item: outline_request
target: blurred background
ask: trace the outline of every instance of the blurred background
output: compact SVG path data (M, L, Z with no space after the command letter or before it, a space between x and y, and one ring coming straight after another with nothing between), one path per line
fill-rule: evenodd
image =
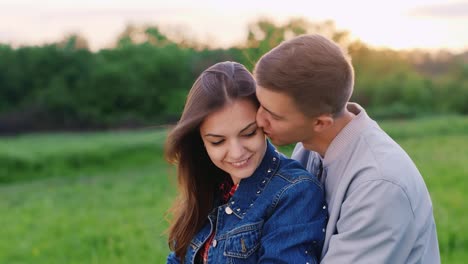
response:
M168 252L165 231L168 225L165 214L176 194L175 170L163 160L163 147L168 126L178 120L188 91L196 77L207 67L219 61L238 61L251 70L258 58L284 40L303 33L320 33L332 39L348 51L355 68L356 82L352 99L365 107L370 115L409 153L422 173L432 197L443 263L468 263L468 208L467 203L468 161L468 1L419 0L407 1L308 1L290 0L285 2L255 1L174 0L170 1L120 0L83 1L57 0L0 0L0 263L164 263ZM280 149L289 155L292 149L288 146Z

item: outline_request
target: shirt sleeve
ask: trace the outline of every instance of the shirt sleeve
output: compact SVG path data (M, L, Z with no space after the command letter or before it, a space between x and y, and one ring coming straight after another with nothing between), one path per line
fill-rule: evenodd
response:
M411 248L407 245L414 242L410 236L406 236L414 222L414 214L409 200L402 187L392 182L384 180L374 180L361 183L346 197L341 207L340 218L337 223L337 234L331 235L328 250L321 262L322 264L369 263L407 263Z
M327 215L327 211L324 200L324 194L323 190L317 183L310 179L302 180L288 186L275 200L276 205L273 210L272 214L264 224L262 232L260 255L258 263L273 263L277 264L284 263L318 263L323 242Z
M320 155L316 152L307 150L303 147L302 143L297 143L293 152L291 156L292 159L296 160L305 168L311 173L316 175L320 175L322 164L322 160Z

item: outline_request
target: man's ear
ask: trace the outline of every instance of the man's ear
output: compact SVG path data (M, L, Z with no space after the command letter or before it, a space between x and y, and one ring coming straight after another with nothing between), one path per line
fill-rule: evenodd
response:
M322 132L328 129L333 126L334 122L334 119L331 114L323 114L319 116L314 118L314 131L320 133L318 132Z

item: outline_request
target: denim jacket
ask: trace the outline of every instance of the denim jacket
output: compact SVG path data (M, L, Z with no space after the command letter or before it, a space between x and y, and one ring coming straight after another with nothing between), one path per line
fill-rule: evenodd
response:
M261 163L252 176L241 180L235 193L228 202L217 207L209 214L206 223L193 238L185 256L185 263L190 264L195 263L197 253L213 232L215 232L208 254L208 263L302 263L318 263L325 235L325 229L327 218L327 210L324 197L324 190L316 177L305 170L298 162L288 158L276 151L273 145L268 142L267 150ZM172 253L168 256L167 263L180 263L179 259Z

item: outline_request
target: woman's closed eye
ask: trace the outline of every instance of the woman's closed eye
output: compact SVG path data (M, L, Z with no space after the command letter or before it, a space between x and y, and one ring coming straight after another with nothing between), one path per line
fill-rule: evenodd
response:
M246 137L251 137L256 135L258 129L257 129L253 130L253 131L249 133L244 135Z
M244 137L249 138L254 136L258 133L256 132L260 129L257 127L256 128L246 134L240 134L241 137ZM216 141L209 141L209 143L213 146L218 146L225 142L225 139L220 139Z
M224 139L221 140L213 142L209 142L212 144L210 145L216 146L221 145L224 141Z

